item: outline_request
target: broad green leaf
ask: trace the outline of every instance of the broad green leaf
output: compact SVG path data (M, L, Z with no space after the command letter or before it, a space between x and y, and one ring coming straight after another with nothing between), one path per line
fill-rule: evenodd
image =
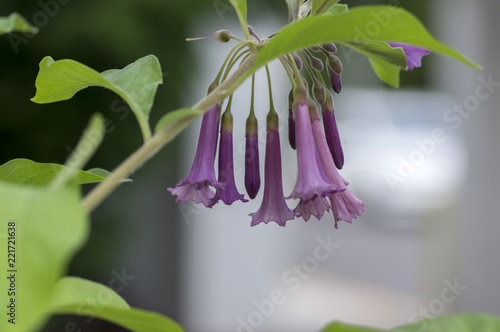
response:
M461 315L457 315L434 318L407 325L390 330L390 332L432 332L436 331L443 332L496 332L500 331L500 317L483 314L463 314Z
M439 42L430 35L423 25L415 16L403 9L389 6L360 6L338 15L331 15L327 14L319 16L308 17L287 26L275 35L261 50L252 69L256 70L272 60L289 53L305 48L330 42L345 43L375 41L391 41L411 44L427 48L435 52L449 56L477 69L483 68L467 58L457 51Z
M248 27L247 18L247 1L245 0L229 0L231 4L235 9L240 22L242 28L246 36L248 36L248 30L247 25Z
M320 331L323 332L373 332L382 331L382 330L365 327L350 325L339 322L336 322L329 325L325 328Z
M37 33L38 29L30 25L20 14L16 13L12 13L7 17L0 17L0 35L9 33L14 32Z
M377 41L374 40L370 41L364 41L344 43L343 44L366 56L371 59L377 59L375 60L385 61L389 63L403 68L407 68L407 62L406 57L404 51L400 48L392 48L390 45L383 41Z
M197 110L186 108L185 109L181 109L169 112L164 116L159 121L156 126L155 133L157 133L165 129L169 128L169 130L177 126L186 126L190 123L196 118L205 112Z
M344 4L336 4L333 6L324 13L327 14L336 15L341 14L346 12L349 10L348 5Z
M138 120L145 139L149 138L150 132L148 122L150 112L158 85L162 83L162 74L160 65L157 58L152 55L148 55L120 70L110 70L100 73L74 60L63 60L55 61L50 57L45 57L40 64L40 70L36 80L37 93L31 100L37 103L48 103L67 100L73 97L77 92L90 86L97 86L109 89L115 92L128 103Z
M0 270L4 274L0 280L0 287L3 291L0 300L4 312L0 321L0 332L25 332L36 331L48 318L45 311L57 282L65 273L70 260L73 256L83 245L87 238L89 230L89 222L80 200L78 187L62 187L56 190L42 190L36 187L18 186L0 182L0 247L5 249L5 258L0 260ZM16 313L15 325L8 322L6 312L7 305L11 303L11 299L15 299ZM7 248L15 251L15 262L11 267L7 259ZM11 281L15 283L15 294L7 295L7 289L12 288ZM9 223L15 223L15 230L9 229ZM15 275L10 281L6 276Z
M103 180L106 179L111 176L112 173L104 169L100 168L94 168L90 169L85 171L85 172L102 178ZM134 180L130 179L126 178L127 179L122 179L121 182L131 182Z
M368 57L373 68L379 78L388 84L394 87L399 87L399 78L400 70L407 67L407 63L405 54L401 48L393 48L385 42L381 41L367 41L365 42L357 42L343 43L343 44Z
M183 330L177 323L170 319L161 315L154 313L132 308L114 291L110 288L94 282L74 277L65 277L58 282L51 304L49 307L49 311L55 314L64 314L91 315L101 319L107 320L137 332L182 332Z
M0 182L22 185L27 185L41 187L45 186L51 182L56 176L60 172L68 167L62 165L49 163L39 163L26 159L14 159L0 166ZM80 184L93 183L104 181L110 174L109 172L98 169L93 169L88 171L76 170L75 179L76 183ZM126 179L122 182L129 182L129 179Z
M385 61L372 58L370 58L369 61L377 76L383 81L389 85L396 88L400 87L400 75L401 67L397 66Z
M312 15L320 15L330 10L339 0L312 0Z

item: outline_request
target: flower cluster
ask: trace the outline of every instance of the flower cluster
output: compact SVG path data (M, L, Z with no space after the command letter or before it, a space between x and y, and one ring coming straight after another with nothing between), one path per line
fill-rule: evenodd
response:
M249 214L252 218L251 226L272 221L284 227L287 221L300 217L307 221L313 216L320 220L326 212L332 211L337 229L339 221L343 220L350 223L364 212L364 204L348 189L348 182L337 172L344 167L344 155L335 116L333 96L325 84L325 76L329 81L329 86L334 93L339 94L342 89L342 63L336 55L337 47L331 43L314 47L291 54L280 59L288 73L293 86L289 95L288 132L289 144L297 153L297 177L294 189L288 197L284 195L282 181L282 165L278 115L274 108L269 70L266 66L269 83L270 109L266 122L267 135L264 165L264 186L262 204L256 212ZM189 200L211 207L221 201L229 206L236 201L248 202L235 186L233 159L233 121L231 111L232 95L227 104L226 110L221 114L221 105L215 105L204 114L195 157L187 178L168 191L177 196L177 202L185 202ZM250 199L254 199L260 190L261 178L259 167L258 124L254 112L255 75L252 79L252 102L246 123L245 188ZM394 43L387 43L393 47L400 47L406 53L408 70L420 66L422 56L429 54L428 50L410 45ZM234 63L246 53L241 46L233 51L225 62L212 86L217 86L223 72L225 78ZM216 180L214 166L219 141L218 176ZM304 67L312 83L311 88L300 71ZM298 203L293 210L288 206L287 199L294 199ZM224 41L230 40L232 35L224 30ZM250 33L260 41L253 29L249 28Z

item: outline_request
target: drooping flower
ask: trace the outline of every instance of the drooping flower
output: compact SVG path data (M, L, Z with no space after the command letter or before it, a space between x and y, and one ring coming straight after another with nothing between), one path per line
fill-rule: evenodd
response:
M293 88L292 88L289 93L288 102L288 108L289 112L288 117L288 137L290 146L295 150L296 148L295 126L295 121L293 111L293 101L294 103L293 94Z
M219 118L218 112L219 105L213 105L203 116L195 157L188 176L177 184L174 188L167 188L173 195L177 195L177 202L184 202L191 200L197 203L203 203L206 207L210 207L210 202L214 195L212 188L217 189L222 189L221 184L216 180L214 168L215 154L217 145Z
M259 152L258 133L257 120L253 112L252 112L248 118L246 124L246 135L245 158L245 187L248 194L251 199L254 199L258 193L261 183L260 177L259 158Z
M347 187L346 182L338 172L335 166L331 155L318 117L316 116L313 120L312 127L315 143L317 147L320 160L328 180L340 188L339 192L331 193L329 197L335 220L335 228L338 228L338 221L343 220L350 223L364 212L364 203L356 197Z
M265 158L264 191L262 203L258 211L251 213L252 219L251 226L255 226L261 222L268 223L272 220L281 226L285 226L287 220L291 220L295 218L293 211L287 206L283 192L282 181L282 171L280 141L278 128L279 124L276 112L270 112L267 118L267 133Z
M243 195L239 193L235 185L234 172L233 149L233 119L230 110L230 101L227 109L222 116L221 127L221 135L219 151L218 180L222 187L216 189L215 196L212 198L210 206L214 205L221 199L226 205L230 205L234 202L240 200L243 202L248 202Z
M406 56L408 69L412 70L416 67L421 67L421 59L425 56L430 55L431 51L425 48L409 44L392 42L387 42L391 47L395 48L399 47L402 48Z
M303 205L318 196L323 197L337 190L337 187L327 180L317 157L318 153L316 149L312 132L310 115L309 114L309 107L305 93L300 92L295 95L296 107L295 105L296 136L298 168L298 175L295 187L289 198L301 199Z
M344 162L344 155L340 139L340 137L335 117L334 110L333 99L330 93L327 93L326 102L322 106L322 114L327 143L335 164L338 169L342 169Z

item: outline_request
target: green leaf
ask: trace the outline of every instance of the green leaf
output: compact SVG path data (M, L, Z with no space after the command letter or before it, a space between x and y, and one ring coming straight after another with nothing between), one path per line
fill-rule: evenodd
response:
M391 86L395 88L399 88L400 84L400 75L401 67L397 66L385 61L379 60L370 57L369 61L377 76L383 81Z
M343 44L368 57L369 58L387 62L394 65L398 66L402 68L407 68L407 62L406 57L404 51L400 48L393 48L388 44L383 41L370 40L372 41L359 41L354 42L344 43Z
M403 50L399 48L393 48L385 42L381 41L365 41L361 42L357 42L343 43L343 44L368 57L373 68L379 78L388 84L394 87L399 87L399 78L400 70L407 67L407 63L405 54Z
M235 9L240 22L242 28L245 34L245 36L249 37L247 18L247 4L246 0L229 0L231 4Z
M129 307L125 300L110 288L94 282L74 277L65 277L58 282L54 295L53 300L50 306L49 311L55 314L62 314L91 315L117 324L137 332L182 332L183 330L177 323L168 318L158 314Z
M163 116L157 124L155 131L156 134L162 130L171 130L175 127L181 127L183 128L193 121L196 118L205 113L202 111L186 108L185 109L181 109L170 112Z
M320 15L330 10L339 0L312 0L312 15Z
M0 247L5 249L5 258L0 260L0 270L3 274L0 280L0 289L5 291L0 298L4 313L0 323L0 332L21 332L36 331L47 319L46 308L57 282L65 273L70 260L73 256L83 245L87 239L89 230L89 222L80 200L78 187L62 187L56 190L42 190L35 187L17 186L0 182ZM11 303L11 299L15 299L16 315L15 325L8 322L6 312L6 306ZM15 262L13 266L8 266L7 249L15 250ZM12 281L15 285L15 294L7 295L7 290L12 287ZM15 223L15 230L9 229L9 223ZM10 280L6 277L11 275L15 276ZM12 270L17 272L8 272Z
M150 112L158 85L162 83L162 74L160 65L157 58L152 55L148 55L120 70L110 70L100 73L74 60L63 60L55 61L50 57L45 57L40 64L40 70L36 80L37 94L30 100L41 104L67 100L73 97L77 92L90 86L104 87L113 91L126 101L136 116L138 120L145 139L149 138L150 132L148 121Z
M9 33L14 32L37 33L38 29L30 25L20 14L16 13L12 13L7 17L0 17L0 35Z
M431 332L435 331L444 332L495 332L500 331L500 317L483 314L463 314L461 315L445 316L422 321L390 330L392 332Z
M323 332L373 332L380 331L382 330L365 327L350 325L339 322L336 322L329 325L325 328L320 331Z
M94 175L100 177L104 180L111 176L112 173L104 169L100 168L93 168L86 171L85 170L86 173ZM122 182L133 182L133 180L131 179L125 178L127 179L122 179L121 183Z
M28 185L32 186L43 187L50 183L56 176L60 172L68 168L68 167L62 165L49 163L39 163L26 159L14 159L0 166L0 181L7 183L21 185ZM109 172L99 169L93 169L86 172L81 170L75 170L75 181L79 184L94 183L104 181L110 174ZM129 179L126 179L122 182L129 182Z
M403 9L389 6L360 6L338 15L331 15L327 14L319 16L307 17L284 28L267 43L261 50L252 69L256 70L272 60L289 53L305 48L330 42L343 43L378 41L391 41L411 44L427 48L435 52L449 56L477 69L483 68L467 58L457 51L439 42L430 35L423 25L415 16Z

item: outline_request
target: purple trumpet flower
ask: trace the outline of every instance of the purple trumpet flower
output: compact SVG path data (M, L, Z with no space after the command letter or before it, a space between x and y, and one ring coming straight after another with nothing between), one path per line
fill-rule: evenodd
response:
M295 215L291 209L287 206L283 192L282 181L282 169L280 143L278 128L279 124L277 115L274 111L268 115L267 124L267 135L265 159L265 178L264 191L262 203L258 211L251 213L252 219L251 226L255 226L261 222L268 223L272 221L283 227L286 225L286 221L294 219Z
M326 141L319 119L317 117L313 120L312 129L320 160L328 180L340 188L338 192L329 194L329 197L335 220L335 228L338 228L338 221L343 220L350 223L364 212L364 203L356 197L346 186L346 182L338 172L335 166Z
M293 111L293 88L292 88L289 93L289 101L288 108L289 106L288 123L288 133L289 143L292 148L292 149L296 150L296 146L295 127L295 121Z
M326 102L322 106L322 114L327 143L331 154L335 163L335 165L338 169L342 169L344 162L344 156L337 125L334 112L333 98L329 92L327 93Z
M215 105L204 114L200 131L196 153L188 176L177 184L174 188L167 188L173 195L177 195L177 202L184 202L191 200L197 203L202 203L207 207L211 206L210 201L214 196L214 192L210 187L217 189L222 189L221 184L216 180L214 166L215 155L218 137L218 128L219 122L218 111L219 105Z
M399 47L402 48L406 56L408 69L412 70L416 67L421 67L421 59L425 56L430 55L431 51L425 48L416 46L409 44L400 43L392 42L387 42L391 47L395 48Z
M258 193L261 183L260 177L259 158L259 151L258 134L257 119L253 113L247 118L246 129L245 168L245 187L248 194L251 199L254 199Z
M235 201L240 200L243 202L248 202L241 193L240 195L235 185L234 172L233 149L233 135L232 131L233 123L232 116L230 111L225 111L222 117L221 135L219 151L219 163L218 167L219 169L218 180L222 187L217 189L215 195L211 200L210 207L216 204L221 199L226 205L230 205Z
M295 109L297 144L298 175L295 187L289 198L301 199L301 204L305 204L309 201L317 197L324 197L337 190L338 188L327 180L319 162L318 153L316 149L312 132L310 115L309 114L309 108L306 100L305 93L299 93L303 96L296 97L296 105Z

